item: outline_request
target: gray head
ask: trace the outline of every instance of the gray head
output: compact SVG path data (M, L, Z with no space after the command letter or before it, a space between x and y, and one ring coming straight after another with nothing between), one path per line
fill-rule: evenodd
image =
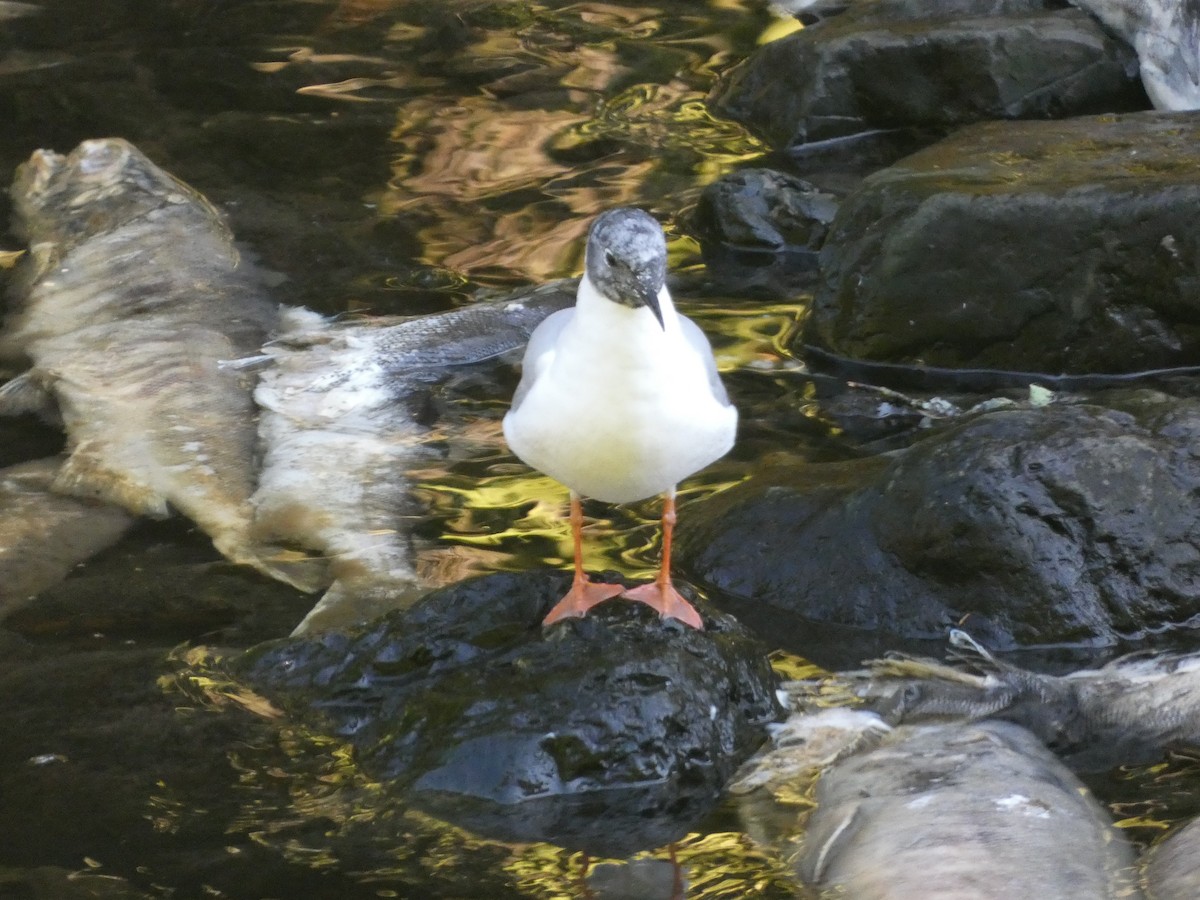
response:
M586 274L592 283L608 299L631 308L648 307L662 326L663 320L657 294L665 282L667 257L665 239L660 224L644 210L626 207L610 210L597 217L590 230L585 259Z

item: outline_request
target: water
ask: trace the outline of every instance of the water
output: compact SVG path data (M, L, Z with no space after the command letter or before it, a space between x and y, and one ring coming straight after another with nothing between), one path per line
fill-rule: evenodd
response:
M249 252L283 276L282 297L325 312L425 313L469 302L481 289L498 290L578 273L588 222L614 204L639 204L665 219L680 305L712 335L720 366L743 414L735 452L682 487L681 505L741 479L769 452L826 460L861 452L855 440L821 418L815 386L782 351L806 298L753 299L712 285L684 224L702 186L732 167L764 157L765 149L739 127L710 118L701 101L721 71L745 56L774 21L752 0L669 0L657 4L383 0L235 2L216 0L47 0L41 12L2 23L0 171L7 172L38 146L66 151L83 138L125 136L222 207ZM0 897L440 898L589 896L582 857L548 844L509 846L482 839L415 810L397 808L356 768L346 747L278 717L266 701L221 677L217 647L236 649L286 633L312 601L224 563L186 522L141 524L124 543L84 566L19 626L24 640L0 631ZM445 394L447 462L418 474L430 516L417 527L425 577L446 582L477 572L565 565L570 551L562 488L516 464L499 437L499 421L516 377L504 383L457 385ZM782 861L749 840L729 810L719 810L701 831L645 856L681 866L692 898L796 897ZM588 566L647 578L657 562L657 503L589 507ZM1179 758L1166 769L1127 772L1120 816L1144 839L1184 809L1171 792L1196 783L1194 760ZM62 439L54 430L25 419L0 423L0 463L55 453ZM854 175L834 168L823 176L843 186Z

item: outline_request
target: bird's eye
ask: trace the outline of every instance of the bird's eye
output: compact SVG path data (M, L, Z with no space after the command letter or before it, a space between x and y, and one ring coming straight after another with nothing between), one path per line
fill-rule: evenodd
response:
M611 250L605 250L604 254L604 258L607 265L612 266L616 265L617 260L615 256Z

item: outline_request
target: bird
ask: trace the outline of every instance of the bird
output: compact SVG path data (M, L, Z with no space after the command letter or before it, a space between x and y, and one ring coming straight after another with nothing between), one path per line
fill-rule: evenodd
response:
M665 237L659 222L641 208L621 207L602 212L592 223L586 244L584 267L574 306L550 315L531 335L522 364L522 376L502 426L508 445L519 459L569 488L575 574L570 590L542 621L546 627L564 618L583 616L594 606L618 595L651 606L664 618L674 618L694 628L703 629L702 617L671 583L670 568L677 483L725 455L735 442L738 414L721 381L709 341L693 321L677 313L666 285L667 257ZM656 581L631 589L589 580L582 566L582 496L620 505L662 494L662 561Z

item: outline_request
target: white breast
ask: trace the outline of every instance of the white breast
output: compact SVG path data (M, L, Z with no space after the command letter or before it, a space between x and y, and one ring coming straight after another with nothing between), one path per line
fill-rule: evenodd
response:
M557 479L579 494L611 502L630 502L667 491L684 478L726 454L732 445L736 429L736 410L713 390L711 352L704 341L698 347L683 329L695 330L678 315L665 288L659 293L665 329L647 308L631 309L602 298L584 278L575 309L557 323L546 322L547 336L557 331L550 348L540 347L537 332L532 339L518 405L505 417L505 434L514 452L528 464Z

